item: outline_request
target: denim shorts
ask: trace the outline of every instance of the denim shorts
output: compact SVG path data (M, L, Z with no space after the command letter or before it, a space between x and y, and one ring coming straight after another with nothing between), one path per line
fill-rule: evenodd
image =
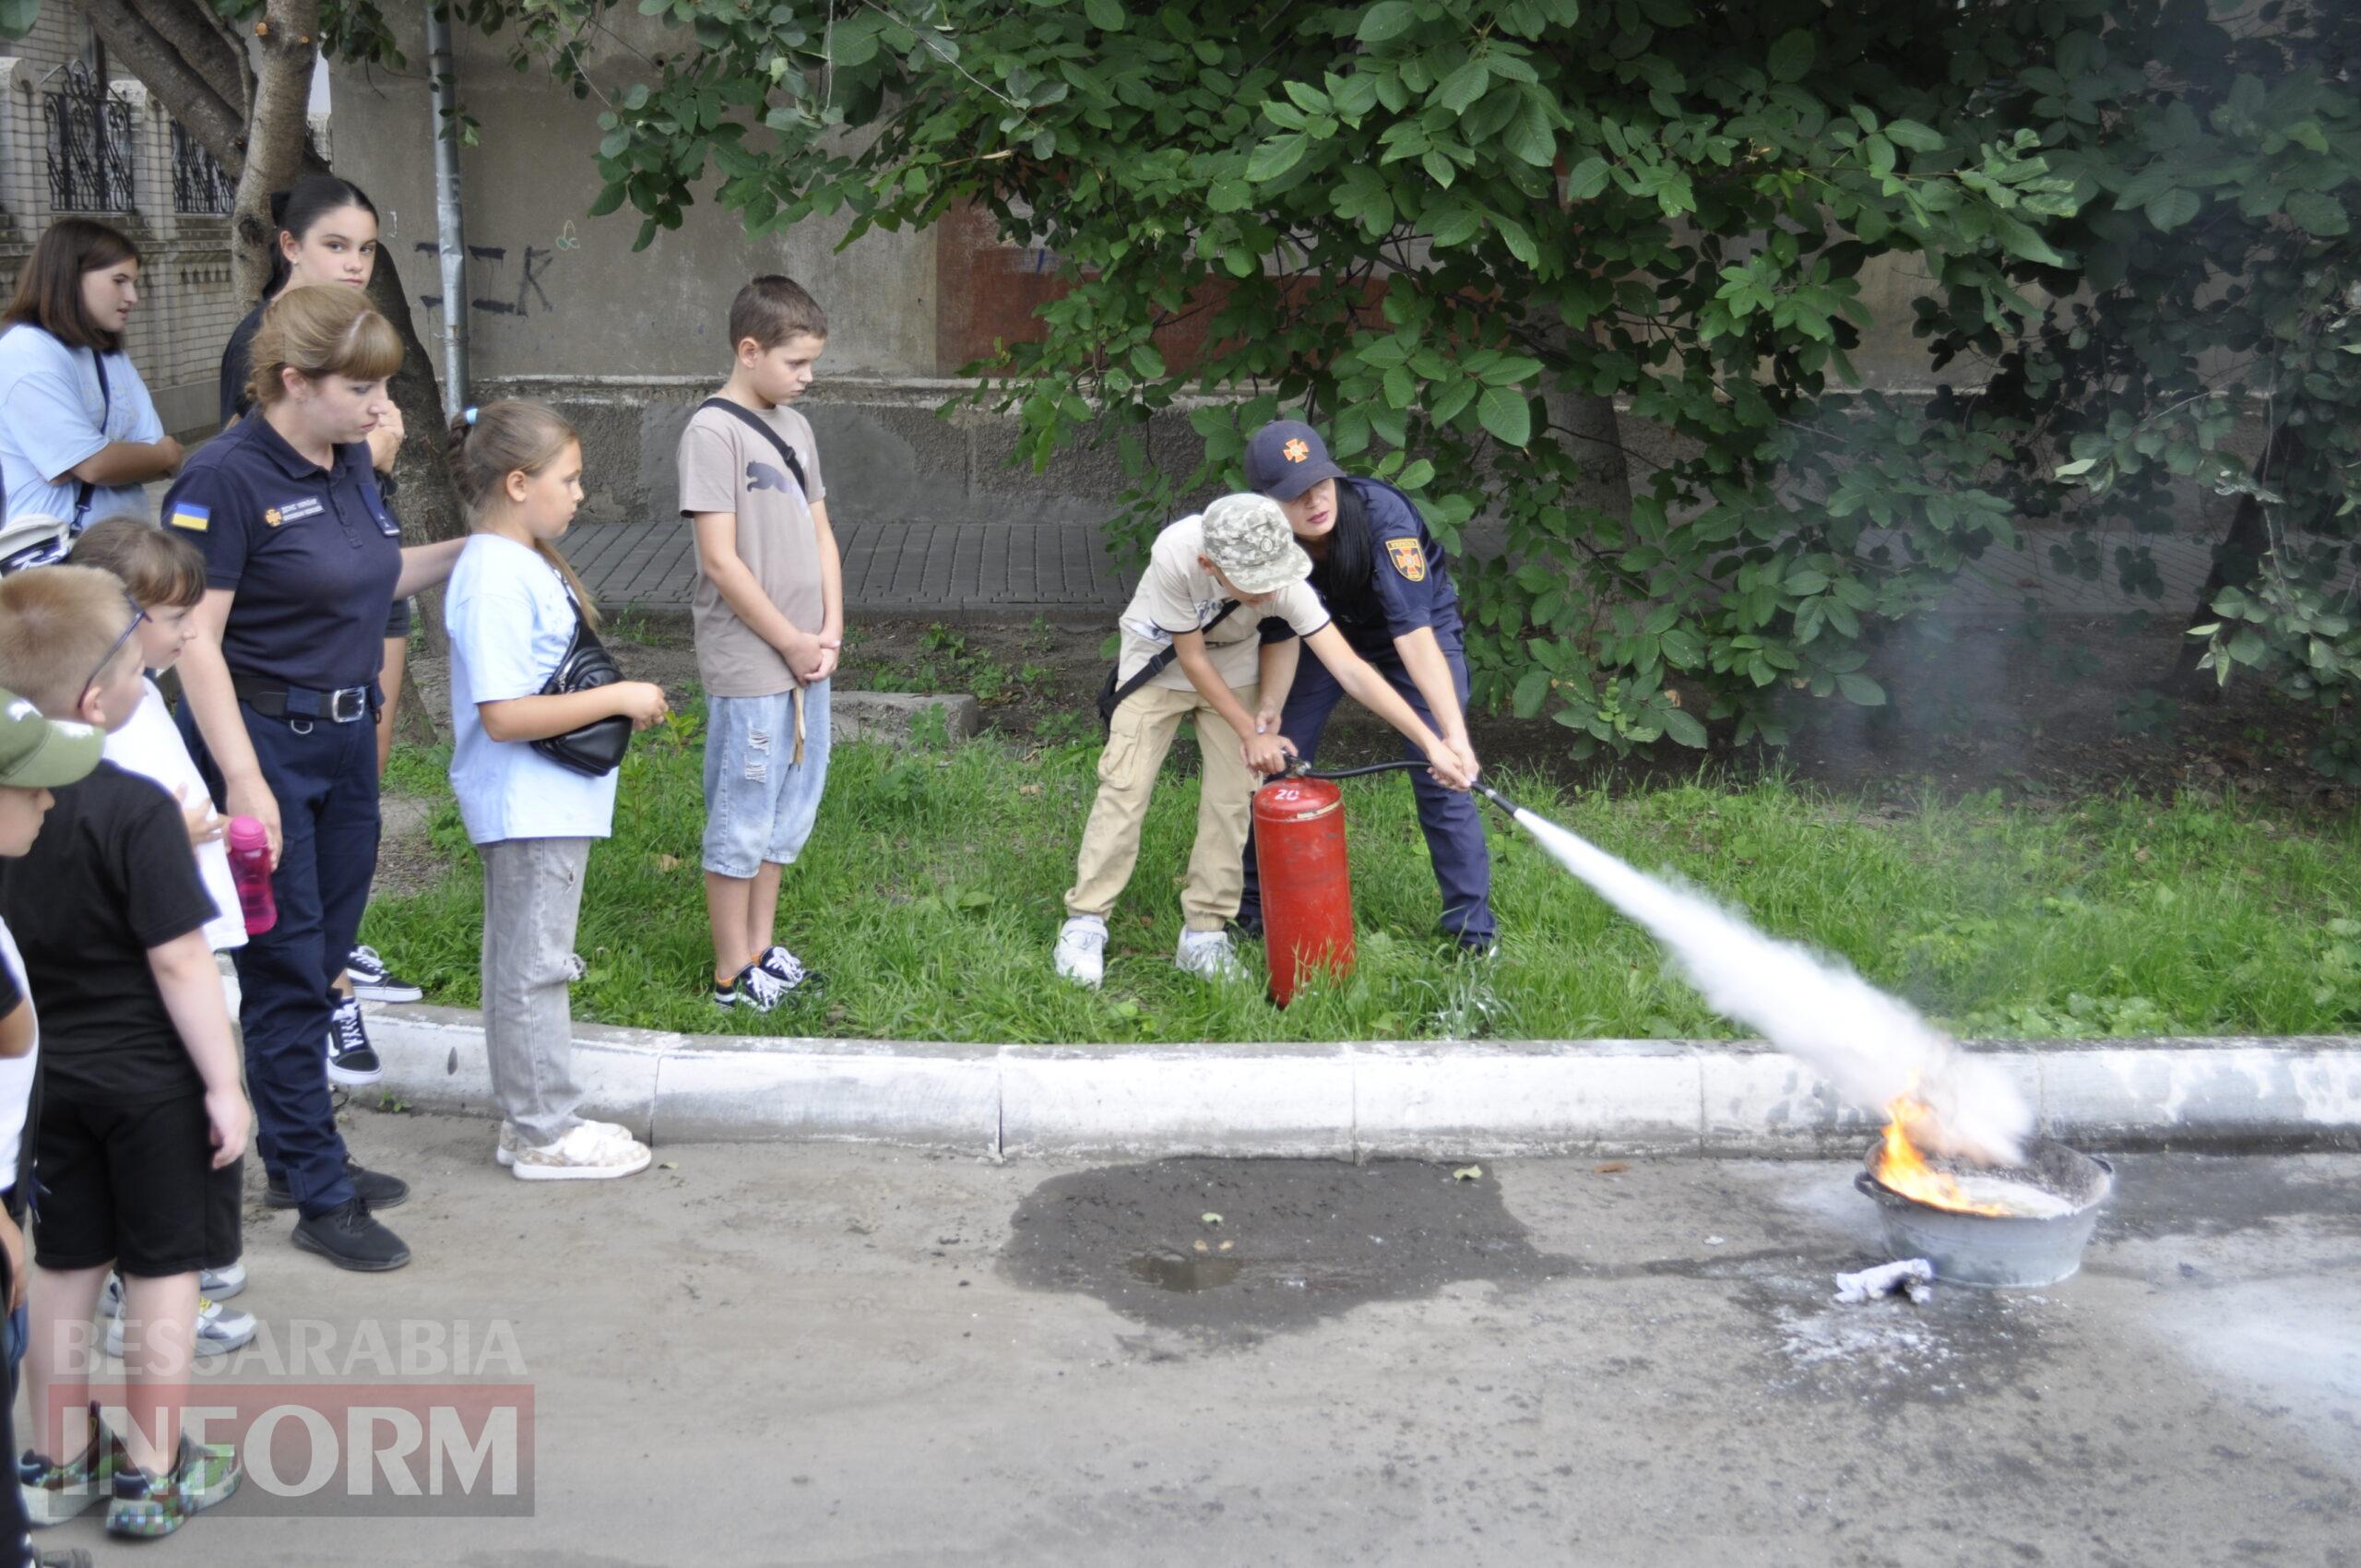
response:
M730 878L752 879L764 862L792 864L811 835L825 787L830 746L829 682L804 687L804 761L796 765L792 694L749 697L710 697L707 706L704 777L707 818L703 845L703 869Z

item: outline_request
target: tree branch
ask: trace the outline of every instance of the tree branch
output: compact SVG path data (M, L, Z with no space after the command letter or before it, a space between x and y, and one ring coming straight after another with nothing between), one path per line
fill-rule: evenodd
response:
M130 6L159 36L176 50L182 62L205 80L242 123L246 113L253 85L253 70L241 41L235 41L224 22L205 0L129 0Z
M220 83L190 64L178 44L126 0L81 0L80 7L112 56L141 80L172 114L234 176L244 165L245 122L233 77L226 97Z

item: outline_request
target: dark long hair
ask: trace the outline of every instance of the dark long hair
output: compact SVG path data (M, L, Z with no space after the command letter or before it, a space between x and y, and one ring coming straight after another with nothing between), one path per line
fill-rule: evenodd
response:
M1369 535L1366 504L1350 479L1335 480L1336 515L1321 576L1321 588L1332 616L1348 626L1367 624L1381 614L1372 578L1374 564Z
M91 321L83 303L82 280L86 274L140 258L132 240L108 225L82 217L58 219L41 237L19 274L16 293L4 317L6 325L28 324L40 327L69 347L86 347L103 353L121 348L120 335Z
M333 174L307 174L286 192L275 193L270 200L273 238L270 252L271 272L263 296L266 301L276 296L287 284L292 271L278 238L280 233L291 233L301 242L322 219L334 211L357 206L376 219L377 211L370 198L355 184Z

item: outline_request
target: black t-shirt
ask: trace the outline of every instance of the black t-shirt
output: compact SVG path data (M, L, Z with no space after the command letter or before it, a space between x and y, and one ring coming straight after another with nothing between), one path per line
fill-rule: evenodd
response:
M219 422L225 426L250 411L253 403L247 387L251 374L252 343L261 323L265 303L257 303L238 324L225 348L220 363L219 397Z
M27 856L0 860L0 909L24 956L27 988L40 999L43 1092L83 1102L137 1104L202 1091L203 1081L180 1038L149 968L148 951L204 927L218 912L199 876L184 818L172 797L154 782L104 761L86 780L54 790L55 802Z

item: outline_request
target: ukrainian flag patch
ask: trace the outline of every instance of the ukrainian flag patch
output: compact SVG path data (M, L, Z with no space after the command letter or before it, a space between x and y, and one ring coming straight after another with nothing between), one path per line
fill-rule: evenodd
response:
M172 527L205 533L209 529L209 507L184 502L175 505L168 517Z

